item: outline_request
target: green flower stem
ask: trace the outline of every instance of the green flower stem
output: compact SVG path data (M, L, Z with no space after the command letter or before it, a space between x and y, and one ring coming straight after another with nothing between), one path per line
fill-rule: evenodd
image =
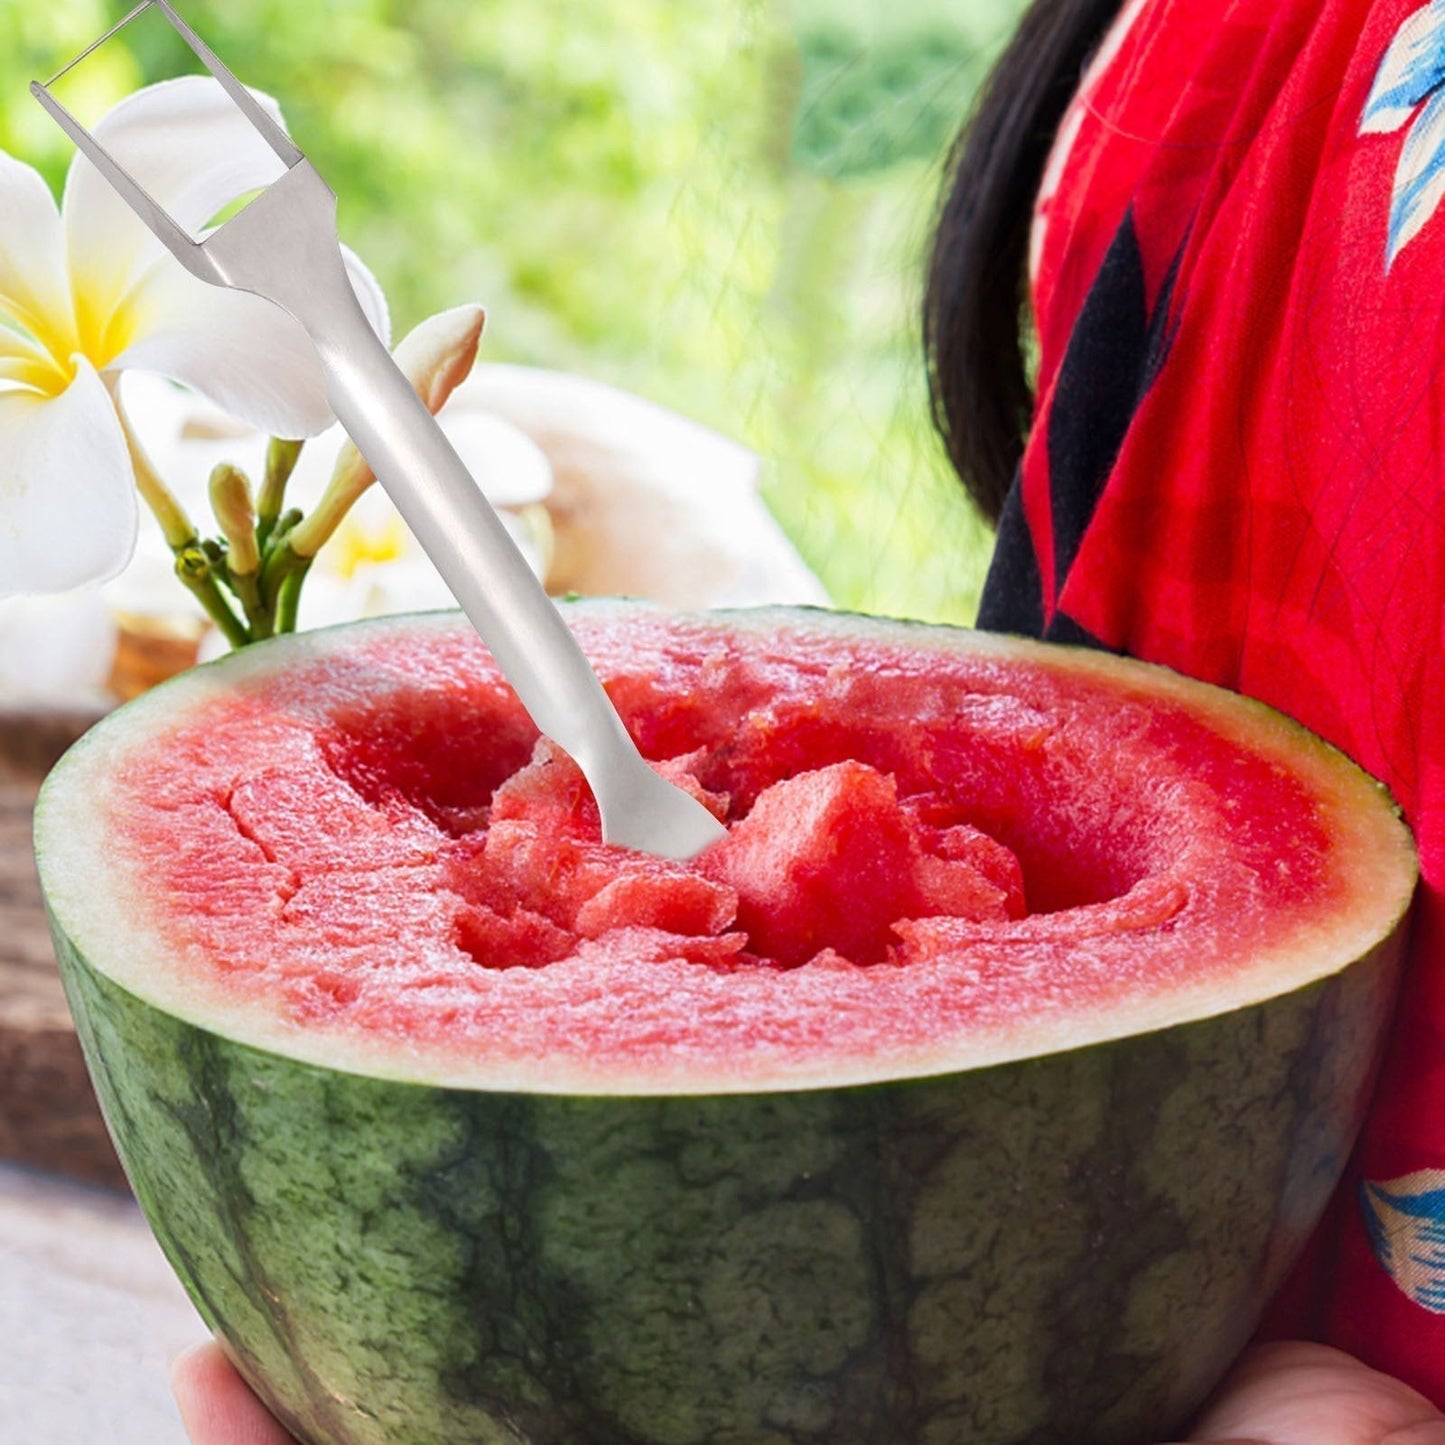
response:
M158 474L135 434L113 383L110 387L111 399L129 451L139 494L158 520L167 543L175 553L195 543L198 536L197 530L181 505Z
M302 585L310 565L310 559L303 559L300 566L287 574L281 586L277 601L276 632L281 633L295 632Z
M212 564L200 546L193 544L176 549L175 571L178 578L192 593L215 624L227 639L232 648L240 648L253 640L251 633L236 616L220 592Z
M260 567L239 574L233 567L228 569L226 580L243 607L249 624L250 641L272 636L275 629L275 612L262 593Z
M258 542L263 546L270 538L283 511L286 488L303 446L303 441L272 438L268 444L263 481L256 505Z
M294 631L301 586L312 560L309 556L301 556L291 544L302 514L293 510L279 518L260 571L259 585L260 595L274 619L273 630L278 633Z

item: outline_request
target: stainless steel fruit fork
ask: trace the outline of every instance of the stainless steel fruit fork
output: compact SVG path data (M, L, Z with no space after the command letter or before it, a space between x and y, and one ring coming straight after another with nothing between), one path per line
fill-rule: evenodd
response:
M598 801L606 841L674 858L689 858L723 835L724 829L699 802L652 771L639 753L571 632L480 489L365 317L349 281L336 232L336 197L293 141L165 0L145 0L47 82L32 82L31 91L135 213L191 273L212 284L254 293L282 306L302 325L318 349L333 410L447 583L537 726L577 760ZM152 7L163 14L283 163L286 171L239 213L199 241L186 232L49 91L51 86L104 42Z

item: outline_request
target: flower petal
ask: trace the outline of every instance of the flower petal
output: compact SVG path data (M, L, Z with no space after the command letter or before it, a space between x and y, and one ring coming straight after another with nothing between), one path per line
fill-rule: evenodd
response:
M195 235L229 203L270 183L282 173L283 164L211 76L185 76L143 88L116 105L94 128L95 137L181 226ZM109 310L128 289L132 280L163 249L92 165L78 156L67 176L62 208L71 274L92 300ZM279 124L280 111L272 98L256 93L256 98Z
M343 243L341 252L357 298L373 329L386 345L390 345L390 317L388 304L379 282L358 255Z
M108 371L145 370L185 384L248 425L272 435L299 437L314 435L332 422L317 350L295 319L275 304L253 294L212 286L190 275L168 254L156 260L130 300L137 318L137 338L109 364Z
M186 76L147 87L119 103L94 127L97 138L183 228L197 236L230 203L273 182L283 171L280 160L211 77ZM113 310L166 253L93 167L78 158L68 174L62 211L72 278L94 308ZM390 338L385 298L370 271L344 246L343 255L365 313L384 341ZM284 125L277 102L262 93L251 93L278 124Z
M308 629L356 619L397 613L456 608L457 603L442 579L425 555L410 555L382 562L361 563L347 579L326 575L309 577L300 604L300 625Z
M57 327L69 332L74 330L59 211L45 181L31 167L0 151L0 311L9 310L30 329Z
M550 459L555 485L547 501L555 532L555 551L546 582L553 592L640 596L682 608L790 603L827 604L828 596L758 496L758 456L736 442L642 398L589 378L513 365L484 362L459 387L448 407L477 407L497 414L524 430Z
M156 373L187 385L245 424L267 434L294 438L314 436L334 420L325 393L325 382L316 348L298 322L280 307L257 296L210 285L195 278L166 254L156 260L129 299L137 319L138 338L110 363L108 371L134 369ZM344 251L356 295L373 326L385 337L388 321L384 298L372 275L356 256Z
M267 434L294 438L314 436L333 422L317 350L298 322L279 306L253 294L210 285L190 275L168 253L156 258L128 300L138 319L136 339L108 365L107 371L140 370L156 373L189 386L245 424ZM390 324L386 303L378 283L358 257L343 246L343 254L358 300L372 325L385 341Z
M57 384L65 380L59 365L48 351L25 336L0 325L0 381L18 382L32 390L53 393Z
M0 595L61 591L116 575L130 557L136 536L137 508L132 469L122 433L104 385L83 359L71 387L52 399L21 390L0 391Z

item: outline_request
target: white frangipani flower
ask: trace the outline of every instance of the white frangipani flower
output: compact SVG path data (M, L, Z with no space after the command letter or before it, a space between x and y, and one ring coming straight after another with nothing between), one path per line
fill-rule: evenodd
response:
M116 575L131 555L136 533L136 490L157 482L117 410L117 378L129 368L179 380L262 433L295 437L314 435L331 422L319 360L299 324L268 300L204 284L184 270L81 157L71 167L59 209L37 172L0 152L0 595L59 591ZM116 106L94 129L99 139L181 225L196 235L226 206L275 179L277 158L209 77L185 77L143 89ZM348 253L353 283L373 325L387 335L386 303L370 272ZM279 119L275 102L257 97Z

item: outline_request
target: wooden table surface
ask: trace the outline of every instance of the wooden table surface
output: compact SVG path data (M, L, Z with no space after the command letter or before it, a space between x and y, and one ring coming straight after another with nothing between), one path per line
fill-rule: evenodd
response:
M33 862L31 838L32 805L44 774L64 750L96 717L94 710L0 711L0 1159L35 1165L88 1182L124 1188L124 1180L97 1108L57 973Z

